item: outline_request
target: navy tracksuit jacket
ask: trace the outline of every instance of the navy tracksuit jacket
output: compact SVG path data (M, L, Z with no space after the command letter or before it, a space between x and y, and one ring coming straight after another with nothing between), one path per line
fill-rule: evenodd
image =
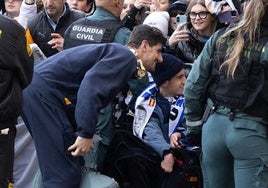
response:
M37 153L45 187L62 188L70 188L79 187L81 176L81 171L79 163L79 158L73 158L67 148L74 143L75 137L72 130L75 128L79 136L86 138L91 138L95 132L95 126L97 123L98 111L111 101L122 88L127 84L128 80L132 78L136 70L137 61L135 55L127 48L119 44L111 43L106 44L93 44L83 45L65 50L41 62L35 68L32 84L24 91L24 104L22 116L33 137L36 147Z

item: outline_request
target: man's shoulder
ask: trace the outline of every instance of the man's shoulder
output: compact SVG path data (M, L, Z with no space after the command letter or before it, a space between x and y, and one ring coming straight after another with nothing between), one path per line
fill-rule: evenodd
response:
M108 25L106 26L113 25L118 25L123 26L120 21L121 20L115 20L103 19L95 18L87 17L83 17L79 19L72 23L74 24L81 23L79 24L88 25L105 25L103 26Z
M120 50L120 54L121 53L127 54L128 57L132 57L131 56L135 57L133 53L129 50L129 48L122 44L118 43L110 42L112 43L106 43L94 44L97 46L103 46L105 48L110 48L112 50L118 50L116 51Z
M122 44L127 44L128 41L130 36L131 32L128 28L124 27L120 27L117 31L114 38L114 42L116 42Z
M22 26L15 20L12 18L2 15L0 15L0 27L4 27L2 28L0 28L1 30L3 29L10 30L14 30L12 29L19 30L17 29L23 30Z
M132 33L130 32L132 31L128 28L122 25L122 27L120 27L118 31L128 34Z
M38 13L28 19L28 24L29 26L35 24L33 25L40 23L41 20L45 19L45 15L44 11L42 11Z
M11 49L12 48L16 49L16 44L14 47L14 42L18 42L18 39L22 39L25 37L25 31L23 27L15 20L11 18L4 16L0 15L0 51L1 57L4 53L5 55L4 50L7 48ZM12 45L9 45L11 41ZM21 41L23 40L19 40ZM6 56L5 58L7 58ZM11 56L10 58L12 58Z
M68 11L71 16L72 17L76 20L80 19L81 18L85 18L86 17L86 13L85 13L81 11L70 9L68 10L70 11Z

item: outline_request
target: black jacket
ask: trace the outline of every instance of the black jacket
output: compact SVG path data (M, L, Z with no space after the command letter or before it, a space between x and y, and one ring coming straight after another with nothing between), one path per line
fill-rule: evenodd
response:
M70 9L67 3L65 3L66 10L64 14L59 20L55 30L53 29L48 20L45 10L42 11L35 16L29 19L28 24L29 29L32 37L34 41L40 48L47 57L51 56L57 53L59 51L56 49L52 49L50 45L46 43L52 39L51 34L52 33L58 33L62 36L64 36L65 31L68 27L70 25L75 21L86 16L85 15L84 13L73 10L70 10Z
M4 16L0 15L0 130L6 128L13 126L17 123L17 119L20 113L22 106L22 90L31 82L33 71L33 59L30 48L26 46L26 41L24 28L20 26L17 22L11 19Z
M192 27L190 30L189 39L189 41L185 41L179 42L178 43L175 47L176 48L170 48L168 45L164 46L163 51L170 54L174 55L183 61L187 63L193 63L195 59L196 59L203 49L204 46L208 38L204 38L199 35L196 30Z
M201 52L206 42L206 40L202 39L192 27L190 30L189 41L181 42L179 42L175 53L176 56L185 62L189 63L193 63L194 61L198 56Z

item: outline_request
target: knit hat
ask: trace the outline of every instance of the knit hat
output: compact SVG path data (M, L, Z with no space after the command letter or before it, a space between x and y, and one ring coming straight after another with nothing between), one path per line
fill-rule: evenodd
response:
M156 86L161 86L165 81L169 80L184 68L185 68L185 63L178 58L173 55L165 53L162 53L163 61L162 63L157 63L156 66L155 71L151 73L155 83L158 85Z
M144 24L149 25L149 26L158 28L162 33L164 37L167 37L168 33L168 29L170 16L169 15L167 11L157 11L149 14L145 19L143 23Z

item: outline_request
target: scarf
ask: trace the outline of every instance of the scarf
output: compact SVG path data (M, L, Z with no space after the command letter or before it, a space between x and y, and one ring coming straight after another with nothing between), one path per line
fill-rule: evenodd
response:
M157 91L160 91L155 83L152 83L139 95L136 101L135 108L135 114L133 124L133 134L138 137L142 139L143 132L145 127L152 115L156 105L156 101L155 96ZM172 133L179 129L179 128L182 123L184 116L184 96L179 96L175 97L172 97L168 99L171 104L170 112L169 125L169 137L170 137Z

